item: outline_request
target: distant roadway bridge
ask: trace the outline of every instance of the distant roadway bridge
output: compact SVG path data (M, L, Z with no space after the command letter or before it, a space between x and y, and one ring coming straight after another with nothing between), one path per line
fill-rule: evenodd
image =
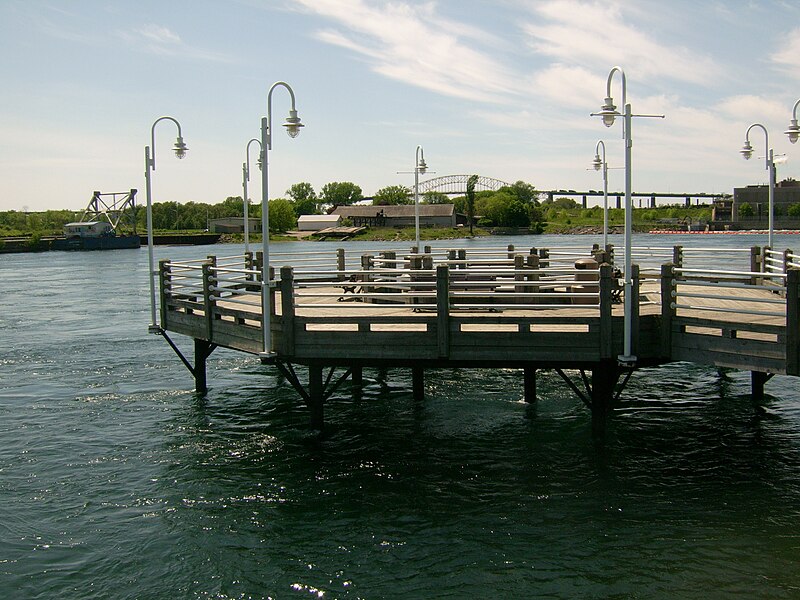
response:
M467 181L471 175L460 174L462 175L450 175L433 178L419 183L419 191L422 195L427 192L435 191L448 195L462 195L466 194ZM649 207L655 207L658 198L683 198L686 206L690 205L692 199L708 199L713 200L731 198L730 194L710 193L632 193L632 197L641 199L638 206L642 207L642 199L649 198ZM602 197L602 191L590 190L586 191L564 190L546 190L539 192L540 198L546 195L547 199L552 201L556 197L581 197L583 207L587 208L587 197ZM479 176L475 186L475 191L497 191L502 187L513 185L507 182L486 176ZM609 198L615 198L616 208L622 208L623 192L608 192Z

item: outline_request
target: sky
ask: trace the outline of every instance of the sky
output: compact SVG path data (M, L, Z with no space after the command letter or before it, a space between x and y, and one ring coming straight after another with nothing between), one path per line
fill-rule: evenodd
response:
M791 145L784 134L800 92L800 1L585 0L136 0L0 0L0 210L83 209L94 191L117 192L138 188L140 204L145 202L144 155L155 119L170 115L179 121L189 154L179 162L171 151L178 130L169 120L155 126L156 169L152 179L152 201L217 203L242 193L242 169L248 141L259 134L271 84L283 80L292 87L304 129L292 140L279 127L291 106L290 95L280 86L272 94L273 143L269 156L269 197L282 197L293 183L310 182L318 192L329 181L354 181L368 197L386 185L412 185L416 146L422 145L430 173L422 178L474 173L506 181L524 180L539 189L602 189L601 175L590 169L598 139L606 144L610 190L624 190L624 152L621 123L606 128L592 113L601 109L611 68L618 65L625 72L627 100L635 114L664 114L665 118L633 118L633 192L731 193L734 187L767 182L765 136L758 127L749 134L756 154L746 163L739 154L749 125L761 122L778 159L778 179L800 178L800 144ZM250 198L260 202L261 192L252 143ZM611 83L615 104L621 105L622 78L615 74Z

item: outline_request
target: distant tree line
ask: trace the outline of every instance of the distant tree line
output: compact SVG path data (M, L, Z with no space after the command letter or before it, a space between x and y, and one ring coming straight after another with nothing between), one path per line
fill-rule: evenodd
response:
M422 194L419 201L424 204L454 203L457 212L479 216L483 225L522 227L541 222L541 213L538 208L538 194L532 185L520 181L495 192L475 192L473 211L468 210L466 196L450 199L447 195L434 191ZM270 231L277 233L295 229L298 216L321 213L327 207L351 205L364 199L362 189L354 182L331 182L324 185L318 194L309 182L300 182L293 185L285 192L286 197L269 200ZM210 204L192 201L181 203L175 201L155 202L152 206L153 229L163 231L195 231L208 229L213 219L243 216L243 200L241 196L229 196L220 203ZM0 235L9 236L35 232L42 234L61 234L64 224L81 219L82 211L50 210L41 212L0 211ZM377 205L413 204L412 189L402 185L391 185L377 190L372 201ZM144 205L137 205L122 221L131 224L127 228L141 233L146 230L146 211ZM261 220L261 202L250 202L247 217Z

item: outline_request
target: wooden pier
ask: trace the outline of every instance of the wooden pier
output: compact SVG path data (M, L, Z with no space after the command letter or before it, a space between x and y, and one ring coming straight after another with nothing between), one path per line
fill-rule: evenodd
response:
M198 392L206 391L206 359L219 346L257 355L281 370L309 407L313 428L323 428L325 400L348 378L357 391L365 367L399 367L411 369L414 395L422 398L425 368L519 368L526 402L536 400L536 371L552 368L591 410L594 422L600 426L620 397L629 377L640 367L683 361L752 371L753 396L763 395L764 385L773 374L800 376L799 255L762 248L702 252L683 248L633 249L635 259L649 264L631 267L632 311L623 315L621 273L614 267L614 249L518 249L510 246L500 249L412 249L408 252L384 250L347 255L343 249L273 257L271 273L268 287L270 312L270 348L265 348L260 255L160 263L160 331L195 377ZM178 333L194 339L194 361L185 358L168 334ZM630 319L632 359L621 360L625 318ZM303 384L295 369L299 364L308 368L307 384Z

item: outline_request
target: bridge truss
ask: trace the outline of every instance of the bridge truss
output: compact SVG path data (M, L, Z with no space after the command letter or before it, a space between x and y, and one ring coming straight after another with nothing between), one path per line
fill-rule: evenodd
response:
M466 194L467 188L467 181L471 175L448 175L427 180L419 183L419 193L423 194L430 191L435 191L449 195L462 195ZM512 185L507 182L485 176L479 176L475 186L475 191L497 191L502 187Z

